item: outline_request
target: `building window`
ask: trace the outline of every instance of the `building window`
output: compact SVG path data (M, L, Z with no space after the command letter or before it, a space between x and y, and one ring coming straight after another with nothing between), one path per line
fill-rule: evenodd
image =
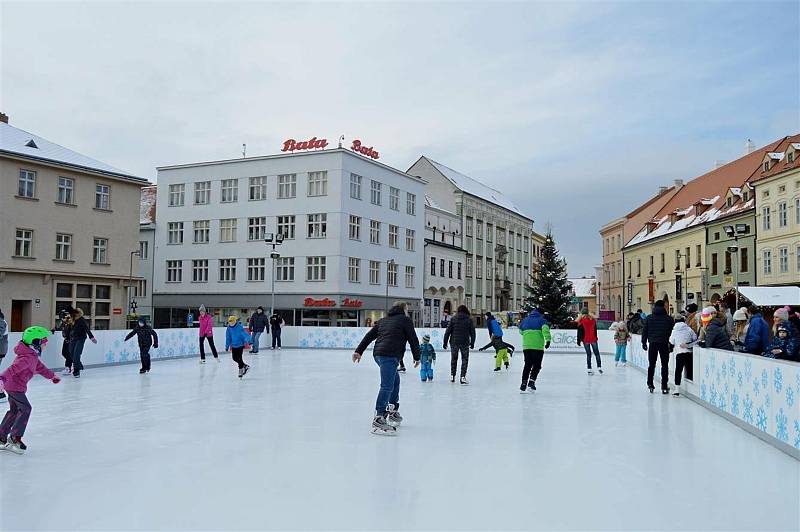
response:
M95 208L102 210L110 210L110 187L107 185L96 184L95 201Z
M74 193L75 179L64 177L58 177L58 185L57 202L70 205L74 204Z
M482 259L477 259L476 257L475 266L475 278L481 279L483 276L483 263Z
M278 176L278 198L281 199L292 198L296 197L296 174L286 174Z
M380 234L381 222L374 220L370 220L370 244L380 244Z
M454 264L452 260L450 261L448 261L448 277L452 279L453 277L453 266Z
M665 255L666 254L662 253L660 255L660 273L664 273L665 271Z
M714 239L715 241L719 241L720 237L720 232L715 232L714 235Z
M628 274L628 279L631 279L632 277L632 264L630 260L628 263L628 270L627 268Z
M702 248L700 244L696 245L696 266L701 268L702 264Z
M369 262L369 281L371 285L376 285L380 284L380 262L371 260Z
M248 218L248 241L259 241L264 240L266 231L266 216L260 217L252 217Z
M463 263L459 262L457 264L457 279L461 280L462 278L462 264Z
M789 257L788 248L784 247L780 247L778 251L779 251L779 273L783 274L784 273L788 273L789 265Z
M439 276L441 277L445 277L445 260L443 259L439 259Z
M237 237L237 219L224 219L220 220L220 242L235 242Z
M762 207L762 230L771 230L771 210L769 206Z
M259 201L267 199L267 176L256 176L249 178L249 195L248 197L250 201Z
M471 257L467 258L466 267L466 271L465 273L468 278L473 276L473 260ZM435 275L435 264L436 263L432 264L432 275Z
M795 199L795 222L799 227L800 225L800 198L796 198L798 199Z
M399 189L394 187L390 187L389 206L391 210L399 211Z
M744 247L739 248L740 260L740 273L746 273L749 271L748 248Z
M691 263L691 249L690 247L686 247L685 252L685 269L690 269Z
M19 171L18 190L18 195L27 198L35 198L36 188L36 172L33 171L20 169Z
M415 267L411 266L405 266L405 288L414 288Z
M308 229L307 238L326 238L327 232L327 214L325 213L307 214Z
M375 180L371 180L371 203L375 205L381 205L381 183Z
M716 253L712 253L711 257L712 261L711 268L711 274L714 275L718 275L718 254Z
M355 240L360 241L360 237L361 217L352 215L349 215L349 236L350 240Z
M174 245L183 244L183 222L168 222L168 244Z
M210 220L199 220L193 222L193 242L196 244L202 244L209 243L210 239Z
M473 236L473 222L472 218L467 218L466 221L465 234L468 238Z
M221 181L221 203L230 203L238 201L238 179L226 179Z
M796 251L796 268L797 272L800 272L800 246L797 246Z
M389 286L396 287L398 282L397 275L397 264L393 262L389 262L387 265L387 282Z
M361 200L362 198L362 184L363 178L359 175L351 173L350 178L350 198Z
M176 283L182 282L182 260L166 260L167 268L167 282Z
M194 204L198 205L210 203L211 187L211 181L205 181L203 182L198 182L194 184Z
M306 281L325 281L326 277L326 257L322 256L314 256L306 258L307 271L306 276Z
M277 217L277 232L283 235L284 239L295 239L295 215L284 215Z
M415 251L415 231L411 229L406 229L406 250L411 252Z
M766 172L769 170L769 161L765 161L763 164L763 171Z
M412 215L416 215L416 195L411 193L407 193L407 214Z
M71 260L72 235L68 234L56 233L56 260L62 260L64 261Z
M348 281L354 283L360 283L360 259L358 258L350 257L348 260Z
M732 271L732 256L731 252L726 250L725 253L725 267L724 274L729 275Z
M778 204L778 223L779 227L786 227L788 223L787 206L787 202L783 201Z
M435 277L436 273L436 259L435 257L431 257L430 262L430 275Z
M184 206L185 190L185 184L176 184L172 185L169 185L168 202L168 206L173 207Z
M251 258L247 259L247 281L265 281L266 260L263 256L259 258Z
M208 283L208 259L198 259L196 260L192 260L192 282L197 283Z
M98 264L108 264L108 239L106 238L95 237L93 240L93 263Z
M770 275L772 272L771 263L772 255L771 250L763 250L763 273L766 275Z
M294 281L294 257L281 257L277 259L276 266L276 281Z
M749 200L749 191L745 190L743 194L743 201L746 202Z
M675 250L675 271L679 271L680 269L680 250Z
M130 297L137 298L143 298L147 296L147 280L143 279L138 280L134 280L132 287L132 296Z
M398 248L398 230L399 230L398 226L390 224L389 227L389 247Z
M148 241L140 241L139 244L139 256L140 260L145 260L148 258L149 254L149 245Z
M654 258L655 257L651 256L649 258L649 267L650 265L649 271L649 275L653 275L654 273ZM606 279L606 283L608 283L608 279Z
M475 233L476 239L481 240L482 240L484 236L483 227L483 222L480 220L476 220L476 224Z
M219 282L235 282L236 278L236 259L219 259L219 276L218 278Z
M637 259L637 277L641 277L641 259Z
M323 196L327 195L327 185L328 181L327 176L327 171L308 172L308 196Z

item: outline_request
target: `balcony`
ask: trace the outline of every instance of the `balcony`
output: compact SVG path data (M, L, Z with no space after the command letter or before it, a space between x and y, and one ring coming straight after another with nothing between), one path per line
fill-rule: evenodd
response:
M510 293L512 288L512 284L508 278L509 277L502 278L496 275L495 282L495 290L504 293Z

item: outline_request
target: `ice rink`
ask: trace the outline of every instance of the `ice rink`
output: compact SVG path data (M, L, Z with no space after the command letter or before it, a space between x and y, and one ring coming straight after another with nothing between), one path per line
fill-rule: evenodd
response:
M797 530L800 524L800 462L687 399L648 394L643 374L633 368L615 369L612 358L604 357L606 375L586 376L584 355L547 353L535 396L518 394L522 356L513 357L511 372L493 373L492 354L472 353L468 387L449 383L449 358L440 353L434 383L423 384L411 365L401 384L401 411L406 419L397 438L373 436L369 432L379 373L370 355L356 367L345 350L286 350L245 357L252 371L240 382L229 356L200 366L197 359L154 361L152 373L140 377L137 365L90 369L78 380L68 377L58 386L36 377L28 392L34 410L25 440L30 448L24 457L0 452L0 530L503 530L556 529Z

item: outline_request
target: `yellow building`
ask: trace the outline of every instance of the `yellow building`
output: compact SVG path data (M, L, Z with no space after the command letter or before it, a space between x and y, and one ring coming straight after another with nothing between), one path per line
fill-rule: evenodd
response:
M756 217L756 285L800 285L800 134L787 138L771 151L763 155L759 176L751 182L755 187Z

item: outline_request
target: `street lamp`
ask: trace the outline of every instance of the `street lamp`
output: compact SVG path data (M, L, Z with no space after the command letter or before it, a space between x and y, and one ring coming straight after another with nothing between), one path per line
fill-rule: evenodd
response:
M749 234L750 228L748 224L739 224L724 226L724 230L727 236L734 239L734 244L727 247L727 251L733 254L739 251L738 237ZM739 270L740 268L738 255L736 261L735 286L735 298L734 313L738 308L738 303L739 293L738 289L739 279Z
M132 264L134 256L141 256L140 250L130 251L130 266L129 273L128 296L128 301L129 317L132 313L135 308L135 304L133 300L132 281Z
M388 315L389 307L389 266L395 264L395 259L389 259L387 260L386 283L386 289L385 310L385 314Z
M270 258L272 259L271 280L271 306L270 315L275 314L275 260L280 258L280 254L275 251L276 246L281 245L284 240L284 236L281 232L276 234L270 233L265 233L265 243L272 246L272 250L270 253Z

